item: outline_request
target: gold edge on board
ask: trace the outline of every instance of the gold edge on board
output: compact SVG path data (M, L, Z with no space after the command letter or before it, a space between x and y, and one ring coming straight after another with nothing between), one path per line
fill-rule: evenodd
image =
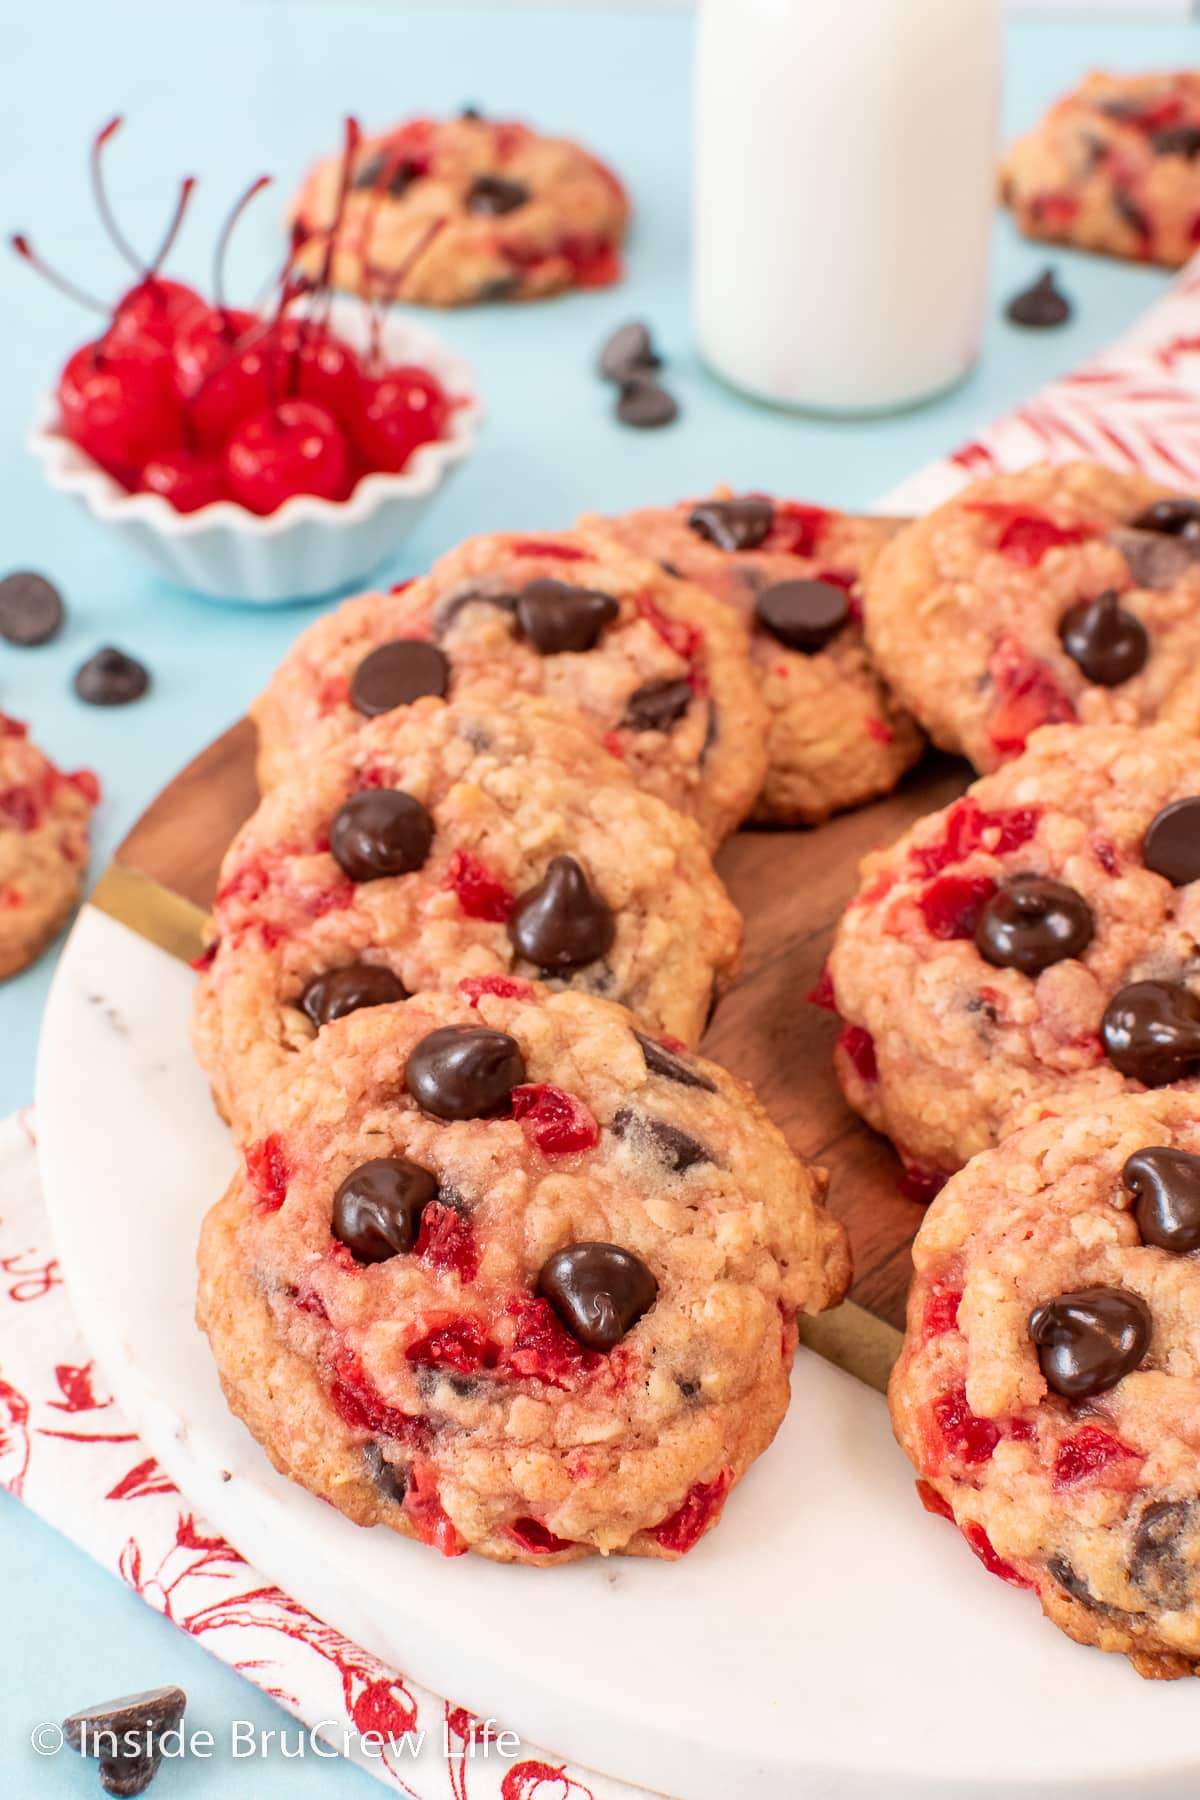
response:
M881 1393L886 1393L890 1373L900 1351L903 1336L897 1329L853 1302L846 1302L832 1311L815 1316L799 1315L798 1322L800 1341L808 1348Z
M90 904L181 961L192 963L203 949L208 916L205 911L136 868L114 861L105 870L89 897Z

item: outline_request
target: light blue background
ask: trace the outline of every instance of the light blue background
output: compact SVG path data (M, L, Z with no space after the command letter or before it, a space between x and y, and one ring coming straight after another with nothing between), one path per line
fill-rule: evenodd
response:
M313 153L334 146L345 110L378 127L412 111L452 111L469 101L581 136L628 178L638 213L625 286L609 292L438 318L434 328L475 363L489 414L479 452L396 559L390 576L412 573L470 531L567 523L580 511L667 501L722 479L853 507L866 501L1113 336L1163 289L1161 273L1063 253L1053 256L1078 311L1060 333L1020 334L999 318L1000 302L1047 261L998 219L989 324L980 368L956 393L925 410L865 425L811 422L752 408L709 379L692 352L687 302L689 20L679 15L266 0L25 0L5 15L0 225L29 231L48 258L100 293L115 293L123 275L89 206L85 159L92 130L118 109L130 120L111 154L111 179L127 229L142 244L156 240L181 173L198 173L202 186L174 270L202 282L222 211L255 173L273 171L279 185L243 223L231 291L248 296L279 251L277 208ZM313 609L235 610L186 597L150 579L83 516L46 490L21 442L34 397L88 331L88 319L14 261L0 258L0 568L38 567L63 587L70 626L52 647L24 652L0 643L0 707L31 721L38 740L65 764L94 766L106 787L96 833L95 870L169 775L238 715ZM97 1794L96 1774L70 1755L38 1763L24 1741L33 1723L109 1695L175 1679L191 1692L193 1721L220 1730L235 1716L278 1724L280 1714L13 1502L0 1496L4 1620L0 1642L0 1793ZM1006 129L1029 124L1046 102L1093 65L1128 69L1198 63L1194 26L1021 23L1010 28ZM612 423L610 391L590 373L594 350L609 328L634 314L652 321L684 414L673 429L639 436ZM279 1761L166 1768L153 1792L256 1796L367 1793L366 1778L347 1766ZM0 1112L29 1098L36 1031L54 959L47 957L0 994ZM108 640L143 658L154 672L153 694L136 707L104 713L76 702L69 681L79 662ZM843 129L855 131L854 98L848 95Z

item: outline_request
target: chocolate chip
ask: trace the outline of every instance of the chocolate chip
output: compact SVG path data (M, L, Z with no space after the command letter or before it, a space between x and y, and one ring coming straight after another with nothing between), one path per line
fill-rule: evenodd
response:
M135 701L145 694L150 684L150 676L145 666L113 646L104 646L79 668L74 679L74 688L78 697L89 704L101 706L124 705Z
M1108 1058L1121 1073L1154 1088L1185 1078L1200 1059L1200 1000L1181 984L1141 981L1122 988L1107 1006L1101 1025L1101 1035Z
M65 609L59 590L41 575L19 570L0 579L0 636L13 645L32 647L46 643L56 636L65 619Z
M1159 591L1170 589L1184 579L1191 568L1200 558L1200 528L1191 535L1165 535L1161 532L1142 529L1125 528L1114 530L1109 539L1121 553L1136 587Z
M1192 540L1200 538L1200 500L1179 496L1173 496L1156 502L1130 522L1133 529L1160 533L1170 536L1185 536Z
M652 681L644 684L631 695L623 722L630 729L642 731L667 731L685 715L694 697L693 689L685 678Z
M661 367L661 359L655 351L647 325L638 321L632 321L620 327L610 335L600 350L597 363L598 372L604 378L622 385L635 374L646 374Z
M774 519L774 504L767 499L750 496L725 500L714 500L701 503L694 507L689 515L688 523L693 531L719 548L730 552L753 549L761 544L771 529Z
M416 1241L423 1209L438 1196L438 1184L433 1174L404 1158L380 1158L363 1163L341 1183L333 1200L331 1234L362 1263L377 1263L411 1251Z
M634 1030L633 1035L641 1048L648 1073L659 1075L680 1085L714 1093L718 1091L716 1085L706 1076L691 1067L681 1057L657 1040Z
M1097 1602L1087 1585L1064 1556L1056 1554L1047 1558L1047 1569L1057 1584L1073 1598L1091 1609L1106 1611L1111 1610L1102 1603Z
M1133 1531L1129 1572L1131 1580L1144 1596L1162 1610L1181 1611L1194 1604L1195 1565L1188 1553L1188 1539L1192 1535L1194 1501L1165 1499L1144 1506Z
M600 591L576 586L551 578L539 578L530 582L523 588L516 601L517 620L522 633L541 655L588 652L597 644L604 628L618 617L620 608L616 598Z
M1070 302L1057 286L1054 269L1048 267L1031 286L1015 295L1005 309L1007 318L1015 324L1032 329L1044 329L1057 327L1067 321L1071 314Z
M1179 888L1200 878L1200 797L1186 797L1170 804L1157 813L1146 830L1143 840L1143 857L1146 867Z
M442 599L435 608L434 619L435 634L440 637L446 634L464 609L475 604L490 606L505 613L514 614L517 606L517 595L504 591L468 586Z
M622 383L614 414L621 423L639 429L656 429L674 422L679 412L678 404L670 393L650 375L636 375L628 378Z
M422 1038L409 1055L405 1080L408 1091L425 1112L443 1120L461 1120L493 1116L508 1109L513 1088L526 1081L525 1063L516 1040L507 1034L481 1027L442 1027Z
M1150 1344L1152 1321L1148 1306L1140 1296L1121 1288L1098 1287L1063 1295L1034 1309L1029 1318L1029 1335L1037 1349L1039 1363L1046 1382L1053 1391L1070 1399L1086 1398L1112 1388L1142 1361Z
M1120 219L1144 242L1148 242L1152 236L1151 224L1147 215L1124 187L1116 186L1113 192L1113 207Z
M114 1796L130 1796L142 1793L149 1786L163 1757L159 1745L166 1732L174 1732L181 1724L186 1707L186 1694L174 1685L131 1695L80 1710L61 1721L66 1744L80 1753L98 1760L101 1789Z
M610 1351L654 1304L659 1289L654 1276L637 1255L611 1243L589 1241L576 1243L553 1254L542 1267L536 1290L548 1300L569 1332L588 1349L604 1352Z
M567 854L553 857L541 881L517 898L508 922L508 935L520 955L543 969L559 971L580 967L603 958L616 936L613 914L603 897L594 890L580 864Z
M1190 162L1200 155L1200 127L1192 125L1177 125L1154 132L1150 137L1155 154L1181 156Z
M676 1377L676 1384L681 1397L688 1403L693 1403L699 1398L701 1391L701 1385L699 1381L688 1378Z
M683 1173L691 1167L712 1162L712 1157L699 1142L681 1129L665 1121L622 1107L613 1118L612 1129L618 1138L646 1143L661 1163L674 1173Z
M393 165L391 156L383 150L366 159L355 172L350 184L352 190L374 189L378 186L385 172L390 170L385 191L391 198L401 198L412 184L426 173L424 165L411 159L401 159Z
M521 182L486 173L477 177L467 195L466 209L470 214L480 216L504 216L527 204L531 191Z
M1120 685L1144 668L1151 644L1146 628L1136 616L1122 608L1116 590L1108 590L1091 601L1081 601L1067 610L1059 621L1059 635L1066 651L1089 681L1107 687Z
M1094 917L1085 900L1071 886L1028 874L1010 879L985 904L975 931L975 943L984 959L993 966L1013 968L1031 976L1059 961L1080 956L1094 935Z
M481 122L485 116L481 108L477 104L472 103L462 106L459 115L460 119L470 121Z
M850 614L849 597L844 589L833 583L812 579L795 579L772 584L759 592L755 605L755 623L787 647L807 654L813 654L825 648L845 626Z
M402 1504L407 1492L409 1481L408 1470L404 1467L388 1461L377 1443L372 1441L362 1445L362 1455L369 1477L384 1499L395 1504Z
M446 657L435 645L421 640L395 640L378 647L360 662L351 680L350 698L357 711L369 717L381 715L424 696L445 697L449 682L450 666Z
M1132 1210L1143 1243L1184 1255L1200 1247L1200 1156L1166 1146L1153 1146L1131 1155L1123 1166L1121 1180L1134 1202Z
M307 984L299 998L299 1005L316 1029L358 1010L403 1001L409 997L408 991L396 975L384 965L360 963L347 965L315 977Z
M366 789L350 797L336 814L330 829L330 851L341 868L355 883L420 870L429 855L435 829L432 817L422 803L402 790Z

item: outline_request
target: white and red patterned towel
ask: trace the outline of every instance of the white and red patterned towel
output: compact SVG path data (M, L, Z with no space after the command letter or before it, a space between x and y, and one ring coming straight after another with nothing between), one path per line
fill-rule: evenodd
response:
M37 1170L32 1113L0 1122L0 1484L207 1649L281 1704L398 1793L414 1800L651 1800L643 1791L575 1768L485 1726L462 1707L434 1696L328 1627L270 1583L194 1512L127 1423L94 1366L73 1314L52 1249ZM359 1740L370 1732L386 1741L364 1751Z

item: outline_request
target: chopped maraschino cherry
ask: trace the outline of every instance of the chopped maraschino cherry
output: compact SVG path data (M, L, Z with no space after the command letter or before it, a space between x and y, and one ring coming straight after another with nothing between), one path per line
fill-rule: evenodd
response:
M225 450L225 472L232 497L249 510L260 515L272 513L288 499L301 493L333 500L346 499L351 482L346 440L331 412L308 401L286 399L251 416L234 431Z

